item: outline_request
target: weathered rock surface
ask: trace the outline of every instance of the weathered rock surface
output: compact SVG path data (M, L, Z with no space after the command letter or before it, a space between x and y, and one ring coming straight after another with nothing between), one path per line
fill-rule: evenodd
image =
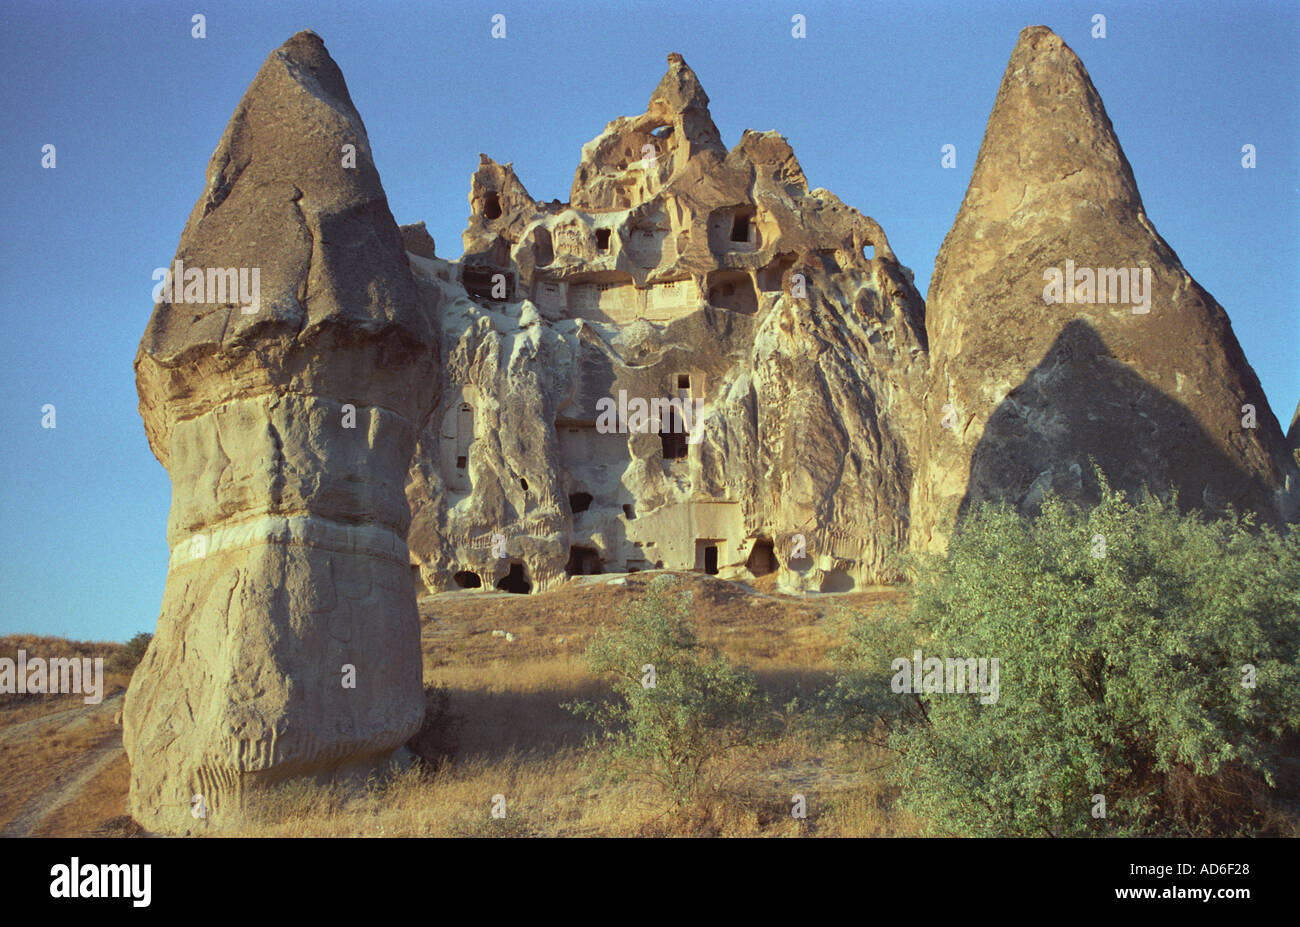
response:
M135 361L140 408L153 451L170 473L174 488L168 527L170 566L157 633L129 688L124 714L124 740L132 767L130 813L151 830L178 831L199 827L197 794L211 823L228 815L249 788L294 775L334 776L365 772L385 760L416 731L422 716L421 660L413 585L405 539L410 517L404 490L417 433L438 395L436 341L375 168L366 134L337 67L316 35L303 31L270 55L241 101L208 166L207 185L182 234L175 258L189 271L154 309ZM210 289L213 269L233 268L261 284L254 301Z
M923 303L878 225L822 188L811 190L790 147L779 134L747 131L730 151L723 145L697 77L675 53L644 114L617 119L584 148L568 203L534 201L511 166L482 157L470 189L471 212L460 263L409 257L428 299L439 303L443 358L442 400L421 439L408 493L413 511L411 553L429 589L477 586L539 591L578 573L654 568L699 569L744 579L778 570L786 588L841 589L894 577L887 555L906 545L912 464L926 364ZM698 421L689 423L663 407L640 420L634 402L686 400ZM616 404L622 394L628 410L602 420L603 404Z
M1024 29L1005 72L964 202L937 259L927 303L930 369L918 473L912 491L913 544L941 548L956 514L977 499L1006 499L1032 508L1047 488L1085 499L1096 492L1089 457L1100 465L1112 484L1128 490L1178 488L1182 503L1216 513L1230 503L1271 520L1295 517L1297 471L1280 430L1222 308L1189 274L1146 216L1132 172L1082 62L1045 26ZM1140 286L1149 273L1145 307L1111 270L1122 271ZM1052 268L1058 269L1063 286L1050 293ZM1243 427L1248 405L1255 409L1255 427Z

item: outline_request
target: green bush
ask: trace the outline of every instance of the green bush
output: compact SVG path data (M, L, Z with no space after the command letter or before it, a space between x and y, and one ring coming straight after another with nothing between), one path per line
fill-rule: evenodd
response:
M1269 801L1278 744L1300 729L1300 531L1281 536L1236 516L1211 523L1151 496L1132 505L1099 475L1103 500L1087 512L1049 496L1037 517L1022 517L1005 506L977 506L953 537L947 557L920 560L908 607L914 634L926 657L999 659L997 701L970 694L897 694L881 688L892 658L912 659L911 649L872 647L873 618L862 621L847 653L859 673L844 678L831 703L842 713L894 700L887 743L901 753L894 770L904 806L931 822L935 831L978 835L1201 834L1285 832ZM854 678L872 680L875 692L855 690Z
M123 674L131 674L141 661L152 639L152 634L148 632L140 632L119 648L106 662L106 667L109 672Z
M595 721L600 731L594 740L603 747L600 773L614 783L631 778L652 781L679 806L698 797L715 762L734 748L761 743L774 729L767 702L748 671L734 667L714 649L706 654L688 620L690 594L673 590L674 581L665 577L652 583L645 598L630 607L623 627L613 632L602 628L587 650L586 659L592 672L610 677L613 699L600 703L574 703L568 708Z

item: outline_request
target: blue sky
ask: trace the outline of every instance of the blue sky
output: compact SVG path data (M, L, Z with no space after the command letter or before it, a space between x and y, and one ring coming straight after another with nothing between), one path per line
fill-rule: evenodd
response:
M924 294L938 249L957 212L1008 56L1022 26L1048 24L1080 54L1105 102L1154 223L1195 278L1222 303L1284 429L1300 397L1300 105L1300 5L1288 2L998 3L621 2L575 3L310 2L70 3L61 0L0 2L0 86L5 128L0 140L0 266L3 270L0 426L0 633L33 632L89 639L123 639L155 625L165 579L170 481L149 450L137 408L131 360L151 310L152 269L169 263L190 210L202 190L206 163L238 100L268 53L300 28L318 31L343 71L364 121L396 221L426 221L442 256L459 257L469 182L480 152L510 162L535 198L567 200L580 148L617 115L640 113L674 50L699 74L725 142L733 145L745 128L780 131L789 139L809 179L879 221ZM940 147L956 145L958 169L942 170ZM207 38L191 39L191 14L205 14ZM488 34L493 13L506 14L506 39ZM794 13L807 16L807 39L790 37ZM1255 144L1258 167L1242 169L1240 147ZM1094 13L1106 15L1107 38L1089 36ZM41 429L41 407L56 406L57 428ZM41 169L44 144L56 144L57 167Z

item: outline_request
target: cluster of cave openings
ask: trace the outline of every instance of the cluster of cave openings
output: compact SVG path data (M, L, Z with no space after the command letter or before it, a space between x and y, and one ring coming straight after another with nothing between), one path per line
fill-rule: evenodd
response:
M778 569L778 563L775 553L774 543L771 539L760 537L755 540L746 563L747 568L753 576L758 577L771 574Z
M719 571L718 566L718 546L720 542L714 539L696 539L696 570L711 575L717 575Z
M604 572L601 558L596 548L573 545L570 550L570 556L565 568L566 575L570 576L579 575L598 575Z
M532 585L527 576L526 566L520 561L512 561L508 573L496 583L496 588L502 591L519 594L527 594L531 592Z

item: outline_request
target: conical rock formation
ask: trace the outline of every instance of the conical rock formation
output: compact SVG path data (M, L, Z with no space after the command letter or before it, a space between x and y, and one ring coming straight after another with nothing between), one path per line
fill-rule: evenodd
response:
M368 139L340 72L317 36L303 31L270 55L239 104L209 164L206 186L181 236L170 279L164 280L135 361L142 416L152 448L171 475L170 566L157 633L128 690L123 735L132 767L130 809L136 820L159 832L192 830L230 816L247 789L294 775L335 776L370 771L416 731L422 716L421 662L416 608L405 540L410 515L403 491L417 431L437 398L436 344L372 159Z
M1146 216L1136 183L1096 90L1078 57L1049 28L1032 26L1022 32L1004 75L964 202L937 259L927 303L926 325L931 351L919 469L912 495L915 546L941 548L956 515L977 499L1003 499L1031 508L1048 488L1084 499L1096 492L1089 458L1095 459L1113 485L1130 490L1177 488L1184 504L1217 513L1230 503L1273 520L1294 516L1297 471L1256 377L1237 343L1224 310L1189 274Z

